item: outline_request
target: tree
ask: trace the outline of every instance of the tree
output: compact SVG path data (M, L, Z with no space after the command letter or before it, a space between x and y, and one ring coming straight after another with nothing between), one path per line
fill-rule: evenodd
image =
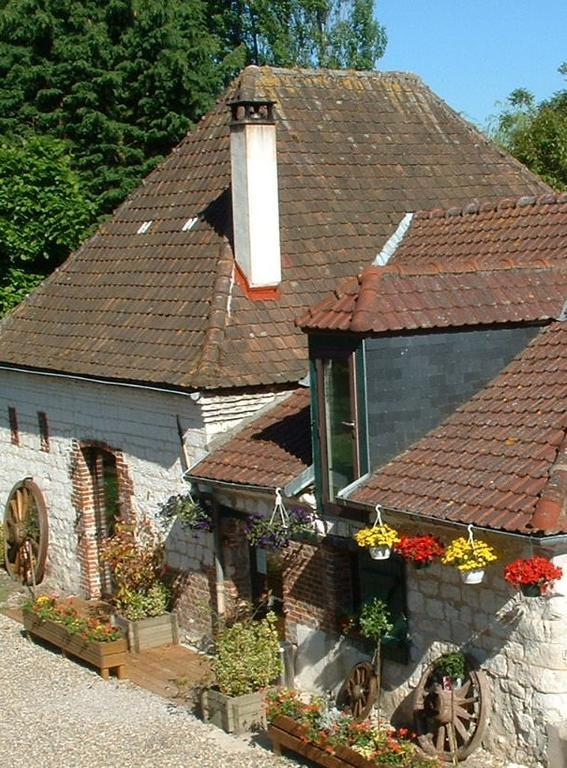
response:
M46 137L34 137L0 145L0 314L5 313L21 300L82 241L94 219L94 208L81 189L77 175L71 170L69 157L62 142Z
M8 0L0 12L0 132L5 135L49 135L67 141L72 151L73 163L100 213L110 212L208 109L222 86L224 74L215 37L208 31L204 0Z
M384 52L387 40L385 30L374 17L375 0L230 0L220 3L215 0L208 0L212 27L222 42L225 60L237 68L249 63L289 66L372 69Z
M567 189L567 89L560 91L549 99L536 104L534 96L526 89L517 89L509 95L505 108L497 117L496 128L493 132L494 136L510 153L554 187L563 190ZM558 71L567 76L567 64L563 64Z

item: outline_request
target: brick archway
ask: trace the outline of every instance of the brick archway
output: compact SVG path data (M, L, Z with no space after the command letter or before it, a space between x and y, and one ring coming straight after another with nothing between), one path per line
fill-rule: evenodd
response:
M78 554L81 576L81 591L89 598L100 598L104 587L99 565L99 542L102 535L109 534L103 514L104 500L104 472L111 466L116 478L116 513L121 520L132 520L133 513L132 504L133 486L122 451L115 449L102 441L74 441L71 463L72 501L77 517Z

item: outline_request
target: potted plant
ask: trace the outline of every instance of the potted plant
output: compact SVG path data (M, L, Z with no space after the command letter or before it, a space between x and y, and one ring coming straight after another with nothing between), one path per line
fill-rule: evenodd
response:
M462 685L467 673L467 663L465 655L460 650L446 653L439 657L435 663L435 669L436 675L441 679L438 681L444 685L447 679L451 687L458 687Z
M118 678L124 678L126 674L127 646L122 631L99 616L85 617L80 615L69 601L61 599L57 596L40 595L23 606L24 626L30 636L40 638L59 648L66 654L77 657L98 668L102 677L107 679L111 670L116 670Z
M271 611L262 620L246 619L220 631L216 639L213 667L217 686L204 690L202 696L202 710L206 719L228 732L241 733L265 721L264 704L266 689L279 679L283 671L278 635L276 626L277 616Z
M208 531L212 531L212 520L209 511L202 505L200 501L195 499L190 492L183 494L172 495L160 507L160 513L163 519L167 521L178 520L184 529L193 532Z
M245 527L245 534L250 544L264 549L275 550L286 548L294 536L313 535L313 515L311 511L300 507L293 507L289 511L285 510L285 513L264 517L257 515L248 515Z
M506 566L504 573L505 580L519 588L524 596L531 597L537 597L548 594L554 582L562 577L563 571L559 566L555 566L548 558L541 556L533 556L526 559L518 559Z
M390 557L392 548L400 541L400 537L397 531L388 525L383 523L378 523L370 527L366 527L358 531L354 535L354 539L360 547L367 548L371 557L378 560L383 559L387 559Z
M112 536L103 541L100 556L101 566L109 569L113 586L111 602L116 610L114 622L127 633L130 650L139 652L145 649L178 642L178 629L176 616L170 609L172 594L167 582L167 570L165 564L163 543L147 520L137 525L118 521Z
M416 569L427 567L436 559L440 558L445 553L445 548L441 541L432 534L410 536L402 535L400 540L395 546L395 552L407 560L414 563Z
M303 701L295 690L280 689L267 694L267 704L268 734L272 742L274 752L280 755L282 746L305 757L317 765L339 768L376 768L380 766L398 766L402 768L440 768L440 762L435 758L422 755L414 741L417 735L406 728L395 729L384 722L369 721L359 722L349 714L327 706L321 697L311 697L311 701Z
M443 564L455 566L460 571L463 582L469 584L477 584L482 582L486 566L498 558L493 547L483 540L476 540L471 537L467 538L459 537L451 542L446 549L442 559Z

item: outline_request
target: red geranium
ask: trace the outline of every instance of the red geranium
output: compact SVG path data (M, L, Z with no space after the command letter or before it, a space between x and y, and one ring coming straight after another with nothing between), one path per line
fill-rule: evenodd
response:
M534 556L528 559L518 559L506 566L504 573L504 579L515 586L532 585L538 585L543 588L547 588L554 582L562 577L563 573L562 569L551 562L548 558L541 556Z
M442 556L444 552L445 548L441 541L436 537L432 535L426 535L406 536L404 535L395 547L395 551L407 560L411 560L418 564L430 564L433 560Z

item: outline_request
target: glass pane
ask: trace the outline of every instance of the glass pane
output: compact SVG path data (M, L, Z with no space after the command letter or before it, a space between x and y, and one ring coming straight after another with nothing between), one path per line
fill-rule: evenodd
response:
M329 494L330 500L334 499L339 490L343 488L355 479L354 441L355 433L351 405L350 372L349 361L345 359L332 359L325 362L324 384L325 396L327 451L327 463Z

